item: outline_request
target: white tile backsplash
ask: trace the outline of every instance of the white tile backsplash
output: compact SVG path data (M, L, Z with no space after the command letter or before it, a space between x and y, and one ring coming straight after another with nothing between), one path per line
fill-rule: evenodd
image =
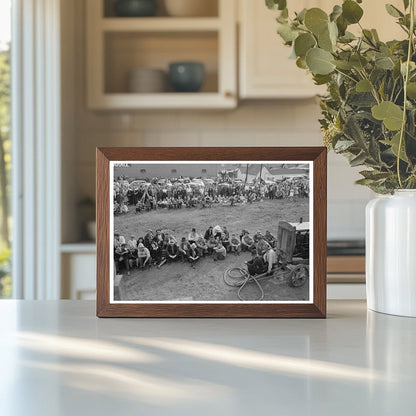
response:
M79 191L81 195L94 195L94 180L85 180L86 176L93 175L95 160L95 147L100 146L228 146L313 146L322 144L322 138L318 122L319 108L315 100L298 101L290 100L287 101L265 101L243 102L237 109L230 111L151 111L129 112L113 114L106 112L77 111L79 118L76 123L78 150L76 159ZM372 193L366 188L354 184L360 169L352 169L343 157L329 152L328 159L328 237L333 239L352 238L364 238L364 208L367 201L372 198Z

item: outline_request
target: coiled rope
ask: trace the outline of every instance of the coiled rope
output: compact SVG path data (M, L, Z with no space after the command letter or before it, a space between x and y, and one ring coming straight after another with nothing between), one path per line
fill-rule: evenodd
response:
M249 274L247 270L237 267L228 269L224 272L223 277L224 282L229 286L234 287L239 287L238 294L239 299L243 301L251 300L243 297L241 292L242 292L248 283L254 282L257 286L261 295L258 299L254 299L254 301L260 301L264 299L264 291L259 281L260 280L266 278L271 277L268 273L264 273L259 275L253 276Z

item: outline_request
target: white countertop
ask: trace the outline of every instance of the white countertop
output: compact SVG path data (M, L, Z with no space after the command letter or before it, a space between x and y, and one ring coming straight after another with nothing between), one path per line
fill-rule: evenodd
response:
M36 302L24 301L0 301L0 416L129 415L252 415L275 414L280 416L295 415L416 415L416 319L395 317L367 311L362 301L329 301L327 320L169 319L99 319L95 317L95 302L77 301Z

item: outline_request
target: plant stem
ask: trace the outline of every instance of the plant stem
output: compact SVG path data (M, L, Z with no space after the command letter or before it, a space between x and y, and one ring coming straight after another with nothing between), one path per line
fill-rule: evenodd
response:
M409 72L412 53L413 48L414 26L414 0L410 0L409 7L410 5L410 27L409 34L408 51L406 63L406 70L404 78L404 92L403 113L402 124L400 132L400 136L398 149L397 160L397 170L398 180L400 188L404 188L403 187L400 170L400 158L404 139L407 117L406 118L407 104L407 86L409 78Z

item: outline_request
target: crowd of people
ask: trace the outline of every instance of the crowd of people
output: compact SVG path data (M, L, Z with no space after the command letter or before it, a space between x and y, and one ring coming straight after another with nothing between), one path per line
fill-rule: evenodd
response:
M158 209L174 209L202 207L201 208L223 205L233 206L268 199L304 198L309 196L309 181L306 176L301 177L286 177L280 180L272 181L256 180L252 183L246 183L240 180L232 179L222 182L219 178L209 180L197 179L163 179L155 178L151 180L143 181L136 180L131 182L126 178L120 177L114 181L114 215L128 213L132 209L137 213L145 212Z
M263 234L258 230L253 236L246 230L242 230L241 234L230 233L226 226L215 225L208 228L202 235L194 227L187 236L177 239L170 230L157 230L153 232L150 228L143 237L130 236L128 240L118 232L114 232L114 260L117 274L124 272L128 275L133 268L143 270L152 267L161 268L165 263L179 262L188 263L194 268L196 262L204 258L211 258L215 261L225 260L227 255L239 256L242 251L252 252L252 258L248 265L248 269L251 274L270 273L278 260L277 238L268 231Z

